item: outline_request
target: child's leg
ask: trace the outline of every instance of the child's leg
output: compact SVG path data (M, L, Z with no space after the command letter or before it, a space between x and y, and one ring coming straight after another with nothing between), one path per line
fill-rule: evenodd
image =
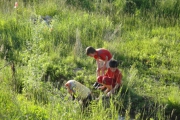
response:
M99 73L100 76L103 76L105 74L105 70L103 69L104 63L104 61L100 60L99 63L100 67L99 65L100 68Z
M108 88L103 92L106 94L110 91Z
M103 78L102 82L103 86L105 86L107 88L104 93L106 94L112 89L112 85L113 81L112 83L113 79L106 76L104 77Z
M105 70L106 72L107 68L101 68L101 74L104 75L105 75Z
M88 106L92 100L92 95L90 94L86 97L88 98L83 99L82 102L82 106L83 112L87 106L88 108Z
M109 68L109 64L110 60L109 61L108 60L106 64L104 68L105 61L104 63L104 61L100 61L101 67L100 71L102 72L99 74L104 75L105 75L105 71Z

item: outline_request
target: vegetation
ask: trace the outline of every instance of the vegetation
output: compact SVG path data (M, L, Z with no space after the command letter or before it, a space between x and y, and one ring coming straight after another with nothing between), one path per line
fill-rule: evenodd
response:
M180 63L179 59L180 49L180 28L179 24L180 18L180 0L91 0L18 0L18 6L14 7L15 0L1 0L0 3L0 94L0 119L7 120L22 120L26 119L31 120L66 120L77 120L81 119L86 120L119 119L120 115L126 119L172 119L180 119L180 92L179 88L180 84L180 71L179 67ZM68 79L74 79L79 81L91 89L94 95L102 95L102 92L93 89L92 86L96 79L95 70L96 68L94 60L86 56L84 51L87 46L92 46L96 48L104 47L108 49L113 53L114 59L118 60L120 64L119 67L123 74L123 85L117 95L108 100L93 101L88 110L82 113L77 101L71 101L63 85Z

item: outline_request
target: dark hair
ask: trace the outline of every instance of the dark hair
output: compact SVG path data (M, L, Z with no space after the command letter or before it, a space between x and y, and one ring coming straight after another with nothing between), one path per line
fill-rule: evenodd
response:
M111 68L115 68L118 67L118 62L115 60L110 60L109 65Z
M86 48L86 54L88 55L92 53L95 53L96 51L97 50L92 47L90 46Z

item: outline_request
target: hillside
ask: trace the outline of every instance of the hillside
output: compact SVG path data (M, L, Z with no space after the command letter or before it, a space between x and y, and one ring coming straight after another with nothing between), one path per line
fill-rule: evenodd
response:
M117 119L121 116L127 119L173 119L180 119L180 71L179 67L180 63L179 59L180 51L180 14L180 0L151 0L147 1L141 0L103 0L105 1L91 0L19 0L16 5L14 0L10 1L2 0L0 3L0 94L0 119L5 119L10 120L18 119L47 120L45 119L59 120L70 119L75 120L84 119L88 120ZM82 83L88 87L93 91L94 96L98 96L103 93L94 89L92 86L96 79L96 65L94 60L85 54L85 50L87 46L92 46L96 48L105 48L109 50L113 53L113 57L120 63L118 68L122 71L123 77L123 85L117 95L110 99L109 107L105 106L103 100L98 102L94 101L90 107L91 110L82 114L77 101L71 101L64 87L64 83L70 79L74 79Z

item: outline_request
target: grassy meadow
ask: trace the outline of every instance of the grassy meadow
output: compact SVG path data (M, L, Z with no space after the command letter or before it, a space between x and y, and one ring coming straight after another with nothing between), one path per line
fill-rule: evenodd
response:
M131 119L140 120L176 120L180 119L180 32L180 0L174 0L100 0L11 0L1 0L0 3L0 96L0 120L102 120L106 119L111 120ZM123 84L118 94L107 100L101 99L98 101L93 101L88 110L82 113L79 103L71 100L64 87L64 83L68 80L75 79L90 88L95 96L101 96L102 92L93 89L92 85L96 80L96 67L95 60L85 55L85 50L87 46L92 46L96 48L105 48L111 51L114 58L120 63L118 68L122 71L123 77ZM16 1L19 6L14 6Z

